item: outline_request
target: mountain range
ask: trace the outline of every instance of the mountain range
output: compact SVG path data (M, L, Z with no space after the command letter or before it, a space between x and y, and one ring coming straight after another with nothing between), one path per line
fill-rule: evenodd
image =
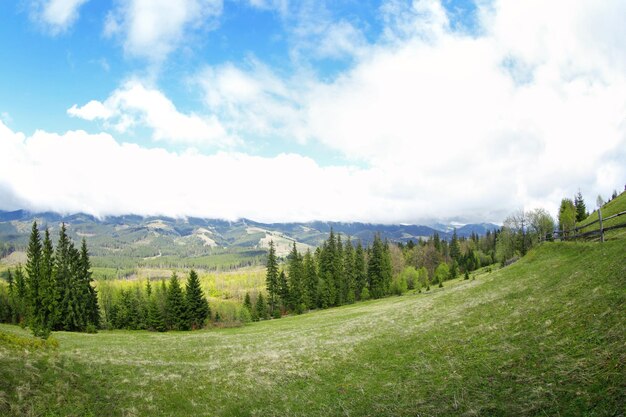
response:
M439 224L431 226L419 225L392 225L361 223L327 222L317 221L302 223L262 223L247 219L232 221L191 217L183 218L174 218L162 216L148 216L128 215L99 218L83 213L66 215L50 212L34 213L23 210L11 211L0 211L0 242L11 244L18 248L26 247L33 220L37 221L41 228L48 227L54 237L61 223L65 223L69 234L75 241L86 238L91 252L97 256L121 255L145 258L161 256L201 256L231 251L264 250L272 239L276 243L279 256L286 254L295 240L300 249L318 247L328 236L331 229L347 238L369 244L377 233L389 240L399 242L416 241L420 238L426 239L437 233L444 239L451 238L453 228L449 225ZM457 235L467 237L473 233L481 235L499 228L494 223L458 225Z

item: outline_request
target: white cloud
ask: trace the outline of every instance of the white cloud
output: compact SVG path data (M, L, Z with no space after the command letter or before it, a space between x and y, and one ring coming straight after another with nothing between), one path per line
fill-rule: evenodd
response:
M319 142L356 160L363 161L386 178L384 188L376 191L390 204L411 200L415 217L451 213L473 216L489 208L502 213L517 207L541 205L553 210L561 197L571 195L580 187L589 199L599 193L606 194L626 177L626 160L622 149L626 149L626 35L614 13L626 10L624 3L616 0L599 6L597 2L539 2L497 1L481 8L477 33L462 33L451 30L445 10L438 1L390 2L383 7L387 26L379 43L362 48L353 67L329 82L309 74L284 77L258 63L248 68L227 65L203 70L199 78L206 91L207 104L220 120L244 138L254 134L259 128L281 138ZM449 207L443 207L433 199L444 200Z
M222 14L222 0L132 0L125 2L120 2L117 8L107 16L103 33L107 36L121 36L125 52L131 56L145 58L154 63L160 63L170 53L182 43L188 33L193 30L210 28L215 26L217 22L216 18Z
M31 16L34 20L39 22L54 35L64 32L76 21L79 15L79 9L88 0L36 0L31 3Z
M125 83L121 88L116 90L103 102L93 100L81 107L74 105L66 111L69 115L91 121L96 120L103 120L106 127L110 127L121 133L125 132L136 126L146 127L152 130L152 140L201 145L228 146L232 145L237 141L229 135L215 116L201 116L193 113L185 114L179 112L171 101L157 89L148 87L136 80L132 80Z
M29 137L13 132L0 122L0 194L8 198L2 202L2 209L11 201L28 201L28 209L67 212L79 211L99 215L130 213L214 217L230 219L245 217L263 221L304 220L316 218L365 219L381 217L386 210L379 204L367 204L377 199L365 191L369 183L375 179L370 172L341 167L321 167L309 158L292 154L282 154L272 158L265 158L236 153L219 153L207 156L191 152L178 154L159 149L146 149L134 144L121 144L108 134L91 135L81 131L71 131L61 135L38 131ZM289 190L289 195L284 198L279 195L278 188Z

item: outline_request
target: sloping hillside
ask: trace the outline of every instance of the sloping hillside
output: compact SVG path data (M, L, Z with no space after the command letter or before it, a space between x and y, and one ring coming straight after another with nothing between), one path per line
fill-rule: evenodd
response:
M477 276L475 280L446 282L446 287L426 293L405 295L229 329L185 333L101 332L97 335L54 333L61 346L55 351L25 347L0 338L0 414L99 415L351 415L424 415L506 416L555 415L617 416L626 413L626 241L616 240L605 243L546 243L510 267ZM27 333L18 327L1 325L1 332L28 338Z
M626 212L626 190L612 200L602 206L602 217L605 219L622 212ZM596 209L587 218L576 225L582 233L588 232L594 230L599 230L599 223L597 221L599 217ZM603 227L605 228L626 223L626 215L606 220L603 221ZM610 239L617 238L626 238L626 228L622 228L620 229L612 230L607 233L605 237Z

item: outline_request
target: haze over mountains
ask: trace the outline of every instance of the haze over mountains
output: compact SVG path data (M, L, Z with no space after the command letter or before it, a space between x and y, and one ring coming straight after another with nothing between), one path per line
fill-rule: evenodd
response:
M88 239L89 245L93 254L102 256L116 252L125 252L129 255L148 257L169 254L173 255L200 256L219 250L264 249L271 239L277 244L280 253L286 253L294 240L301 247L316 247L327 238L331 229L354 240L360 240L365 244L370 243L377 232L384 238L398 242L416 241L420 238L428 238L437 232L444 239L451 238L455 225L438 224L429 226L423 225L391 225L360 223L326 222L318 221L303 223L262 223L247 219L231 221L190 217L184 218L173 218L162 216L145 217L134 215L112 216L101 219L83 213L64 215L50 212L34 213L23 210L12 211L0 211L0 241L13 244L17 247L25 247L32 222L35 220L44 227L48 226L53 233L62 221L66 223L71 237L77 241L84 237ZM494 223L457 225L457 235L466 237L474 233L481 235L498 228Z

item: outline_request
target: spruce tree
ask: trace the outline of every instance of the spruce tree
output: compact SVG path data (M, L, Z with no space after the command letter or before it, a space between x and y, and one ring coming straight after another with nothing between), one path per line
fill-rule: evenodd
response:
M372 298L379 298L384 295L383 284L383 252L384 250L382 242L378 233L374 238L371 249L371 253L368 264L368 281L369 293Z
M460 261L461 255L461 251L456 228L455 228L453 232L452 241L451 239L450 246L450 257L454 260L458 262Z
M308 307L305 303L305 291L303 283L304 279L303 274L304 276L303 261L301 255L298 253L296 245L294 240L292 249L288 257L288 265L287 265L289 277L289 304L292 310L297 313L301 313Z
M303 262L304 276L304 285L306 297L306 303L309 308L314 308L318 306L318 277L316 263L314 258L308 249L304 256Z
M393 276L393 270L391 256L390 247L389 243L386 239L383 246L382 271L382 275L381 279L382 285L383 295L389 294L392 280Z
M190 323L192 330L202 328L205 322L210 315L209 304L200 285L199 279L197 273L192 269L189 274L189 277L186 284L186 301Z
M256 305L256 313L258 318L261 319L267 319L269 318L269 314L267 306L267 303L265 302L265 298L263 295L263 293L259 293L257 298Z
M243 306L248 309L249 312L252 313L252 305L251 298L249 292L246 292L244 299Z
M354 303L356 296L356 281L355 258L355 250L349 238L345 245L344 252L344 259L343 264L344 270L343 289L342 287L343 298L346 303Z
M100 325L100 309L99 309L97 292L92 283L92 276L90 259L85 239L83 237L81 244L79 263L79 284L81 285L83 298L85 316L83 320L86 324L98 328Z
M279 275L278 282L278 294L280 303L284 309L288 306L290 298L290 290L286 276L284 270L281 270Z
M40 235L37 227L37 223L33 221L29 243L27 250L26 275L27 296L26 298L28 323L34 335L46 338L50 332L50 326L44 317L46 316L43 307L43 295L41 287L41 274L42 252L42 247Z
M579 222L585 220L587 216L586 208L580 189L575 197L574 203L576 210L576 221Z
M270 240L269 249L266 266L266 285L268 296L270 309L273 313L277 306L279 289L279 280L278 263L275 250L274 242Z
M53 277L56 289L55 293L56 297L55 303L57 306L53 320L55 330L63 330L63 320L68 314L68 298L66 294L69 290L71 284L70 273L70 242L66 232L65 224L63 223L60 229L58 242L55 249L54 260Z
M176 273L174 272L170 279L167 292L166 305L166 320L169 328L175 330L187 330L189 327L189 322L187 308L182 290Z
M57 289L54 277L54 251L49 231L46 227L42 250L42 258L40 268L40 290L42 297L42 304L41 309L42 319L48 329L53 329L55 324L55 319L57 316Z
M361 242L359 241L356 249L354 258L355 280L355 291L356 299L361 299L361 294L364 288L366 288L368 278L367 271L367 265L365 259L365 253L362 246Z
M166 330L165 322L162 311L158 304L156 294L153 296L149 297L147 317L147 325L149 330L154 331L162 332Z
M345 301L343 289L345 288L344 262L343 255L343 246L340 234L337 234L336 239L335 249L335 253L333 259L333 279L335 294L335 300L334 305L342 305Z

